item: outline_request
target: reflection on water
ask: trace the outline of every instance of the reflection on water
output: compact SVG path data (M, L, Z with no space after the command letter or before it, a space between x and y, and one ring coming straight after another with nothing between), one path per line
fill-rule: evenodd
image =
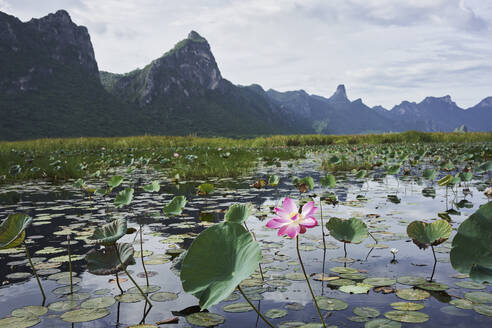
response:
M111 198L89 198L68 184L56 186L41 182L33 182L19 186L1 187L0 196L2 218L10 213L23 212L34 218L34 223L28 230L28 246L43 278L42 283L48 295L47 305L67 298L51 293L54 289L68 284L66 279L54 280L52 274L69 270L66 262L58 263L52 259L66 254L66 235L72 235L72 254L82 256L94 247L85 242L92 228L112 218L123 217L128 219L131 227L144 226L144 249L152 252L146 257L146 268L151 273L150 284L160 286L160 292L178 293L177 299L164 302L153 302L154 306L146 317L146 322L153 323L182 315L180 311L196 305L197 301L182 291L179 277L170 270L172 255L179 253L176 249L187 248L197 234L209 225L222 220L225 211L233 202L252 202L257 210L247 222L249 229L253 230L262 247L263 256L262 267L266 282L246 288L263 312L273 308L287 309L287 316L271 320L276 324L287 321L317 322L317 315L304 281L287 279L286 274L300 271L295 250L295 241L277 236L275 231L265 228L266 219L272 217L272 209L286 196L299 199L299 192L291 185L289 176L297 169L283 166L274 170L282 178L277 188L254 189L249 187L257 178L266 175L266 171L238 181L227 179L215 181L216 191L205 197L196 196L196 186L203 181L176 184L164 178L142 172L133 173L135 196L130 208L115 210ZM393 177L359 180L349 175L338 175L335 191L340 202L337 206L323 204L323 220L326 224L330 216L363 218L378 241L377 245L369 238L359 245L347 245L347 254L354 262L346 264L368 277L430 276L433 263L432 252L420 250L406 237L406 227L412 220L427 220L437 218L437 214L453 207L454 202L463 204L451 218L454 229L488 199L470 183L470 192L465 196L461 186L456 193L449 191L447 198L445 188L434 185L435 194L421 191L431 184L407 178L398 181ZM464 280L452 277L456 274L449 262L450 240L436 248L438 260L435 277L438 282L450 285L446 292L433 292L430 298L424 301L425 308L420 311L430 315L430 320L414 327L429 327L448 325L455 327L490 327L491 319L470 310L462 310L449 305L450 300L472 290L459 287L455 283ZM34 279L23 277L20 273L31 274L23 252L4 253L0 254L0 280L4 286L0 288L0 317L6 316L14 309L28 305L40 305L41 298ZM371 290L368 294L352 295L341 292L329 282L312 280L316 294L346 301L350 306L344 311L332 311L326 323L344 327L363 327L364 323L349 321L355 315L351 310L357 306L370 306L378 309L382 314L392 310L390 303L404 301L392 293L387 294ZM301 236L302 255L309 273L336 274L329 269L345 265L338 260L344 256L343 244L327 236L327 250L323 249L320 226ZM73 327L125 327L139 322L146 312L143 301L135 303L116 303L110 307L111 314L99 320L86 323L76 323ZM95 276L86 272L85 260L73 261L73 269L81 280L79 293L90 293L91 297L119 295L117 284L110 282L111 276ZM209 309L226 317L224 327L266 327L254 312L226 313L221 306L241 300L238 294L236 301L226 301ZM167 219L160 210L174 195L186 195L188 203L181 217ZM59 319L61 312L50 311L36 327L72 327ZM152 180L160 180L163 187L159 193L144 193L140 186ZM146 285L141 264L138 260L136 265L130 267L140 286ZM306 162L302 167L304 175L312 175L318 182L319 175L314 164ZM132 235L124 237L121 241L134 243L139 251L139 239ZM120 274L124 290L133 287L130 281ZM174 327L189 327L182 316ZM391 251L392 247L398 249L395 262ZM320 194L328 190L316 189L314 194ZM484 286L483 291L491 292L491 286ZM409 288L397 283L396 288ZM46 251L47 247L52 247L55 252Z

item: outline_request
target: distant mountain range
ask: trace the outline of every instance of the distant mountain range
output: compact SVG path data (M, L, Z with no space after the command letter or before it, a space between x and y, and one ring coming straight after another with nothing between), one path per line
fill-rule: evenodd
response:
M492 131L492 97L486 98L474 107L462 110L449 97L428 97L419 103L405 101L389 110L379 106L370 108L360 99L349 101L344 84L339 86L330 98L308 94L304 90L280 92L271 89L266 91L259 85L242 86L234 84L223 78L206 39L193 31L172 49L143 68L124 74L99 71L87 28L74 24L66 11L61 10L40 19L33 19L25 23L14 17L0 12L0 133L0 140L14 140L44 137L117 136L150 134L163 135L238 136L315 133L336 134L370 133L411 130L430 131L452 131L464 125L468 131Z

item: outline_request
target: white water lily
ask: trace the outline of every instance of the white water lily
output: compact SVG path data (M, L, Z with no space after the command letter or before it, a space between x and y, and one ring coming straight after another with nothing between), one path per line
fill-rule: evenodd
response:
M394 248L391 248L390 251L393 255L396 255L398 253L398 249Z

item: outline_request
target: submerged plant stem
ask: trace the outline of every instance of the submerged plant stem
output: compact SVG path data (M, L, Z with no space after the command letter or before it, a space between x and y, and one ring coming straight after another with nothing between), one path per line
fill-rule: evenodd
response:
M67 236L67 240L68 256L69 265L70 281L70 294L73 294L73 282L72 265L71 259L70 242L70 236Z
M148 304L149 302L149 306L152 307L152 303L149 300L147 296L129 273L126 268L125 264L122 262L121 257L117 248L116 244L112 245L114 246L119 261L122 267L122 268L128 277L132 282L135 286L140 292L145 299Z
M299 261L309 289L315 305L319 316L323 325L324 328L326 328L326 325L324 319L322 315L315 296L310 284L308 276L307 276L305 268L303 263L302 260L299 249L299 236L296 236L296 248Z
M435 253L434 248L431 244L432 253L433 251L434 263L433 268L431 276L430 281L433 281L433 278L435 271L437 263L437 259Z
M239 291L242 295L244 298L255 311L256 313L257 311L258 316L261 317L264 322L268 325L273 328L275 328L261 313L252 303L243 291L239 285L237 287Z
M43 305L46 298L46 296L41 284L40 280L37 274L37 272L34 266L28 250L26 243L24 241L25 252L30 265L32 269L43 297Z
M149 284L148 273L146 269L144 261L143 248L143 240L142 225L140 225L140 243L141 259L142 265L145 273L146 283L147 287L149 287Z

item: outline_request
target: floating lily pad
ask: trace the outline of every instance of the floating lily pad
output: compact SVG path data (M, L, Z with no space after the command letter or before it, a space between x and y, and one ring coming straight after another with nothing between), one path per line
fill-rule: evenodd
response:
M285 273L285 278L290 280L297 281L302 281L306 279L302 273L287 273L286 275Z
M60 301L52 303L48 306L49 310L56 312L63 312L74 309L75 308L79 305L78 301L70 300L66 300L64 301Z
M380 315L380 311L375 308L371 307L355 307L353 310L354 314L355 314L362 317L374 318L379 316Z
M15 317L19 317L24 318L22 317L37 316L42 316L48 312L48 308L44 306L27 306L22 308L16 309L11 312L11 315Z
M430 295L427 291L419 289L408 288L406 289L400 289L396 291L396 295L401 298L406 300L413 301L423 300L428 298L431 296Z
M445 306L438 309L442 312L448 315L455 316L465 317L470 315L468 311L463 311L453 306Z
M349 273L358 273L358 270L354 268L346 267L334 267L329 270L336 273L344 274Z
M454 299L456 300L451 300L449 303L454 306L461 309L472 309L473 307L473 303L470 301L466 299Z
M109 310L105 308L97 308L95 309L80 309L66 312L59 317L64 321L74 323L81 322L87 322L96 320L105 317L110 314Z
M365 323L365 328L400 328L402 327L401 323L387 319L375 319Z
M363 280L363 283L374 286L375 287L390 286L396 283L396 280L391 278L383 277L370 277L372 278L367 278Z
M89 299L85 301L81 304L81 308L86 309L93 309L106 308L111 306L115 303L115 299L113 297L107 296L103 296L105 297L100 297Z
M389 311L384 314L385 317L391 320L408 323L421 323L425 322L429 320L429 316L426 314L421 312L415 311Z
M458 286L463 288L472 289L485 289L485 287L483 284L471 281L461 281L456 283L454 283Z
M158 302L163 302L175 300L179 297L178 296L176 293L168 292L159 292L152 294L150 297L151 300Z
M144 286L140 286L141 290L146 294L153 293L161 289L161 287L156 285L148 285L150 286L145 285ZM127 293L133 293L137 294L141 292L139 290L137 287L133 287L129 289L128 289Z
M1 319L0 320L0 327L5 328L25 328L32 327L40 323L41 319L37 316L29 316L27 317L8 317Z
M333 298L331 298L323 296L317 296L316 298L319 308L323 310L329 311L338 310L342 310L347 309L348 305L345 301Z
M443 291L449 288L449 286L445 284L434 282L427 282L423 284L420 284L417 286L418 288L430 291Z
M415 311L420 310L424 308L424 304L420 303L408 302L395 302L390 304L391 307L397 310L406 311Z
M5 278L15 280L20 279L24 279L28 278L32 276L32 273L26 272L14 272L16 273L12 273L5 276L7 277Z
M492 306L490 305L483 304L473 305L473 310L478 313L484 315L488 316L492 316Z
M475 303L492 303L492 293L484 292L470 292L464 294L465 298Z
M286 310L282 309L271 309L264 313L267 318L274 319L280 318L286 316L288 312Z
M183 210L186 205L187 201L185 196L175 196L163 209L164 213L169 216L174 216L181 215L181 214Z
M240 312L246 312L251 311L254 309L246 302L237 302L239 303L234 303L226 305L222 307L222 310L226 312L235 312L233 313Z
M355 284L356 283L352 280L346 279L338 279L336 280L332 280L327 282L328 285L331 286L350 286Z
M225 319L226 318L218 314L206 312L197 312L199 313L194 313L190 315L186 316L186 320L189 324L202 327L209 327L219 325L223 323L224 323Z
M358 283L355 285L348 285L342 286L338 289L341 291L346 293L355 294L361 294L368 293L368 292L373 286L368 284L362 283Z
M136 303L141 301L145 299L143 296L144 295L133 293L123 293L125 294L115 296L116 301L123 303Z
M73 292L75 293L66 296L67 300L75 301L79 301L84 300L90 298L90 294L88 293L77 293ZM75 292L75 289L74 290Z
M74 285L72 288L72 290L71 292L70 286L65 286L56 288L53 290L52 291L53 294L58 295L70 294L72 291L75 292L79 291L81 288L82 287L78 285Z
M426 278L422 277L414 276L402 276L397 278L397 282L401 284L407 285L414 286L427 283L427 282Z

